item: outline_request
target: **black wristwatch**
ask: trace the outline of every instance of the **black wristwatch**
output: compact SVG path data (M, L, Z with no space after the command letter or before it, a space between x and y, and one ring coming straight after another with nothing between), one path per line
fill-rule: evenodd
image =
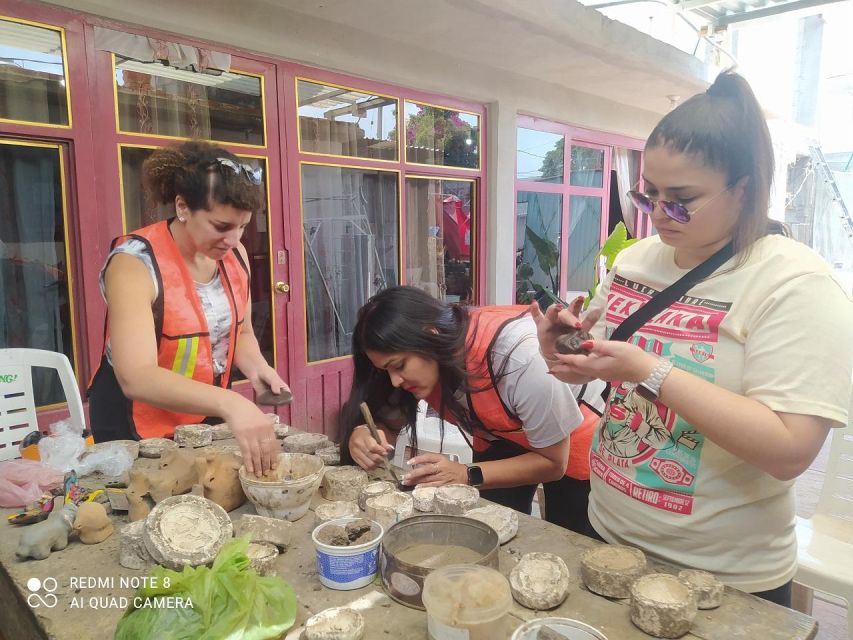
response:
M468 485L475 487L480 487L484 483L484 479L483 474L481 467L474 465L467 465L467 477Z

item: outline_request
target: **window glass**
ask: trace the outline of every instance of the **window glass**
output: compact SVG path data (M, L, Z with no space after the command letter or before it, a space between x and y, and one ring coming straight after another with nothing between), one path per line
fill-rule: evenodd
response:
M516 304L527 304L532 302L537 292L543 288L559 297L560 248L563 195L557 194L519 191L517 195L516 260Z
M568 291L573 292L587 292L592 288L597 267L596 257L600 247L600 237L602 205L602 198L592 196L570 196L569 207L568 271Z
M0 118L5 119L56 125L69 125L69 116L61 31L0 19Z
M576 145L572 145L571 149L570 184L575 186L596 187L603 187L604 154L604 150Z
M478 115L407 101L405 105L406 155L406 162L466 168L479 168L479 135L480 119Z
M398 285L399 279L398 218L398 176L396 172L303 164L301 168L303 216L303 243L307 328L307 360L317 361L351 354L352 333L358 310L373 294L385 288Z
M203 139L241 144L265 145L261 78L232 72L224 72L211 69L201 72L177 69L157 63L145 63L116 57L116 79L119 129L126 132Z
M66 251L61 149L57 146L39 146L0 141L0 236L0 348L32 348L64 353L74 365L71 302L69 295L69 268ZM37 368L32 371L36 405L41 406L66 401L57 375L51 370Z
M517 180L556 183L562 184L564 172L564 149L565 139L563 135L518 127L517 132Z
M424 290L436 297L453 302L472 302L474 298L474 287L472 267L473 241L475 234L475 220L472 216L472 204L474 196L474 181L406 178L406 283Z
M304 80L298 80L298 107L301 151L355 157L391 160L398 160L397 127L397 99L333 86L328 86Z

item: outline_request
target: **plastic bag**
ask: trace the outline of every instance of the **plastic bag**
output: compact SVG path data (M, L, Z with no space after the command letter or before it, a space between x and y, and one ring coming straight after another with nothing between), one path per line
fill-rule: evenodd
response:
M74 469L80 456L86 448L86 443L82 436L82 431L73 425L70 420L63 420L49 425L50 436L39 441L39 454L42 462L52 468L64 472Z
M151 586L139 588L116 628L114 640L262 640L279 638L294 624L296 615L296 596L291 586L279 577L259 577L252 568L246 553L249 542L247 537L228 541L220 551L212 567L185 567L181 573L157 566L151 572Z
M45 493L63 484L63 473L46 466L40 462L27 459L17 459L0 462L0 507L6 508L23 507L35 502Z
M119 476L129 469L133 462L130 452L124 445L116 443L112 444L106 443L101 450L86 454L73 466L79 476L84 476L96 472L100 472L106 476Z

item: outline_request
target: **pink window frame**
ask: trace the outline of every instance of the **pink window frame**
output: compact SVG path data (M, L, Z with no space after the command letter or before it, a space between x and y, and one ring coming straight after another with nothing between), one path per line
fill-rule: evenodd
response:
M559 296L565 300L568 289L568 232L571 213L570 208L570 196L588 196L601 197L602 201L599 247L607 237L609 213L611 150L614 146L638 151L642 153L645 140L614 133L586 129L526 114L517 114L516 129L523 128L562 135L565 139L563 161L563 182L558 184L515 179L515 208L517 204L519 191L559 194L562 198L559 279ZM604 150L604 178L602 187L585 187L570 184L571 146L579 146ZM648 222L641 213L632 232L639 238L647 235ZM517 219L513 217L513 256L517 245ZM516 283L515 269L513 269L512 295L515 300ZM517 141L514 159L517 175Z

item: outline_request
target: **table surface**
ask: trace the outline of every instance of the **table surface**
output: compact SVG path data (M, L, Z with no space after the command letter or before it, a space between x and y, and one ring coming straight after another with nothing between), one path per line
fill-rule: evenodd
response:
M65 640L99 640L113 637L115 627L123 611L112 598L132 598L135 589L121 586L121 579L140 578L148 572L126 569L119 564L119 530L127 521L126 514L112 514L116 533L99 545L85 545L74 539L65 550L54 552L44 561L18 561L14 554L20 535L26 528L0 523L0 636L8 640L50 639ZM601 543L535 518L520 514L518 535L500 548L500 571L507 575L525 552L546 551L562 556L570 572L569 596L558 608L545 612L534 612L514 603L506 622L506 639L522 622L539 617L559 616L577 619L597 628L611 640L641 640L651 638L630 622L628 600L610 600L589 592L580 579L580 555L585 549ZM315 554L310 535L314 519L312 511L293 524L292 545L276 559L275 572L294 587L298 602L297 626L316 613L333 606L342 606L362 597L373 605L361 610L366 622L366 639L402 638L411 639L427 638L426 613L400 605L384 595L379 581L356 591L334 591L321 586L315 566ZM774 604L727 587L720 608L699 612L687 639L717 640L750 639L773 640L812 639L817 634L817 621L806 615ZM31 578L57 580L57 605L49 608L34 599L29 606L27 582ZM249 502L230 514L234 518L241 513L255 513ZM652 567L669 573L676 570L653 562ZM90 587L71 582L72 577L90 581ZM313 501L311 509L325 501L318 494ZM288 638L299 638L298 628L287 633ZM12 510L0 510L4 516Z

